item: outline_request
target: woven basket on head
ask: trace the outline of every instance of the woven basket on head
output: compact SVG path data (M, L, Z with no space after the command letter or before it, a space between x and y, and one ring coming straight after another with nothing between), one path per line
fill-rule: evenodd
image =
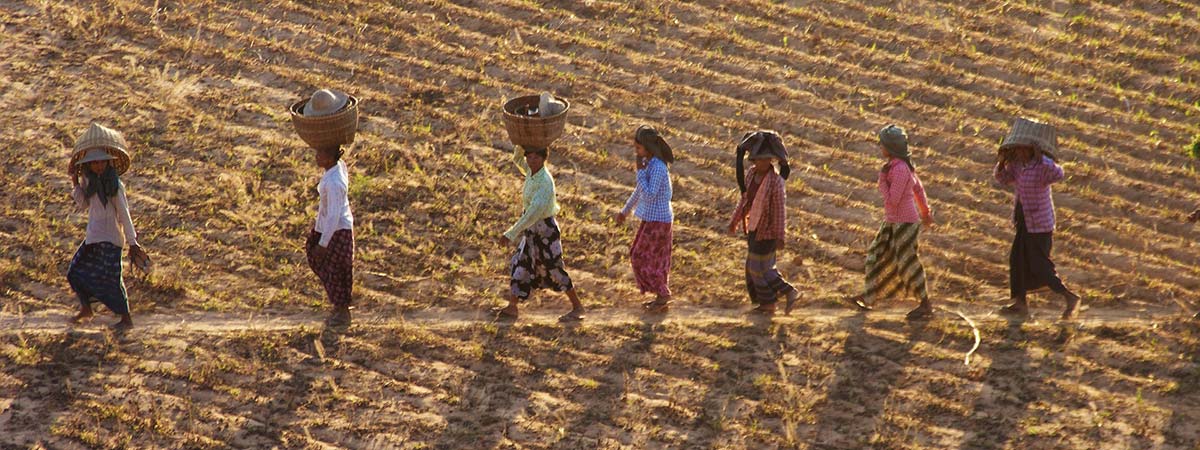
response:
M527 116L515 113L523 107L537 106L540 98L537 94L515 98L506 102L503 107L503 118L510 141L514 144L526 147L546 148L563 134L568 113L570 109L570 104L566 99L556 98L567 105L559 114L549 117Z
M1001 153L1017 147L1026 146L1033 147L1054 158L1057 151L1057 135L1055 127L1049 124L1030 119L1017 117L1013 122L1010 132L1004 139L998 149Z
M346 106L337 112L328 116L307 117L303 115L303 108L309 99L304 99L292 105L290 111L292 122L297 133L310 147L319 150L334 148L341 145L347 145L353 143L358 124L358 101L356 97L350 96Z
M93 123L87 131L77 139L72 152L67 171L71 173L78 169L76 165L90 149L100 148L113 157L112 163L119 175L125 174L131 166L131 157L128 151L128 144L121 133L98 124Z

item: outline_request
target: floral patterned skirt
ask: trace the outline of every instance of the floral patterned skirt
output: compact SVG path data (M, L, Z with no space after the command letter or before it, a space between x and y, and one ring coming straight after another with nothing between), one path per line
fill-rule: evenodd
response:
M550 217L536 223L524 231L516 252L512 257L510 263L510 288L512 295L522 300L527 299L533 291L542 288L550 288L561 292L573 289L572 281L564 268L562 247L560 230L554 218Z

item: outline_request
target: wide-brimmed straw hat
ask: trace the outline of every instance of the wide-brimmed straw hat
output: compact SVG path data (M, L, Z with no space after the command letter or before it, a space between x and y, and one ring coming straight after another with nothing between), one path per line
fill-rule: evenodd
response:
M119 175L123 174L129 169L131 161L127 142L119 132L93 122L90 127L76 140L72 154L70 166L73 171L75 166L87 162L103 160L111 160ZM104 158L105 154L109 158Z
M1027 146L1039 150L1052 159L1056 159L1057 145L1057 135L1055 127L1049 124L1026 118L1016 118L1013 122L1011 130L1002 142L999 148L1001 152L1015 148Z
M337 112L347 105L349 101L349 94L340 91L329 89L320 89L314 93L304 107L302 112L304 116L313 117L327 116Z

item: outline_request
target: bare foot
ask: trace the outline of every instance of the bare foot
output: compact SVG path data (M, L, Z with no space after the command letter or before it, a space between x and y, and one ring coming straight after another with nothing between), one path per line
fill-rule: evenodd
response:
M121 320L110 327L116 332L123 332L128 330L133 327L133 323L129 314L121 315Z
M95 316L93 312L90 308L82 308L79 312L69 320L69 324L80 324L88 321Z
M787 294L784 312L785 315L790 315L795 305L800 297L800 292L794 289Z
M343 327L351 325L351 315L349 307L342 306L340 307L335 307L332 313L326 320L326 324L331 327Z
M1062 295L1067 303L1061 318L1063 320L1068 320L1073 317L1080 302L1080 296L1069 291L1062 293Z

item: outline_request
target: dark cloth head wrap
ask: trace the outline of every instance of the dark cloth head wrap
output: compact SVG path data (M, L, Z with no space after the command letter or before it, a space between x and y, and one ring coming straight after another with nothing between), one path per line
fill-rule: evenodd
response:
M915 170L908 147L908 137L904 129L896 126L893 124L889 124L880 130L878 134L880 143L888 152L891 156L902 160L913 170ZM883 171L887 171L888 164L885 164Z
M671 148L662 136L657 130L650 126L642 125L636 130L634 138L636 142L644 147L655 157L668 164L674 163L675 159Z
M85 198L89 198L93 195L98 195L102 205L107 206L107 201L116 195L120 186L120 181L116 170L113 164L109 163L104 171L99 175L86 168L84 168L88 181L88 184L84 192Z
M765 130L759 130L745 134L741 142L736 148L736 174L739 188L743 194L746 190L745 180L744 157L748 154L750 159L771 158L777 158L780 163L780 176L786 180L790 173L790 167L788 161L788 153L779 134L773 131Z

